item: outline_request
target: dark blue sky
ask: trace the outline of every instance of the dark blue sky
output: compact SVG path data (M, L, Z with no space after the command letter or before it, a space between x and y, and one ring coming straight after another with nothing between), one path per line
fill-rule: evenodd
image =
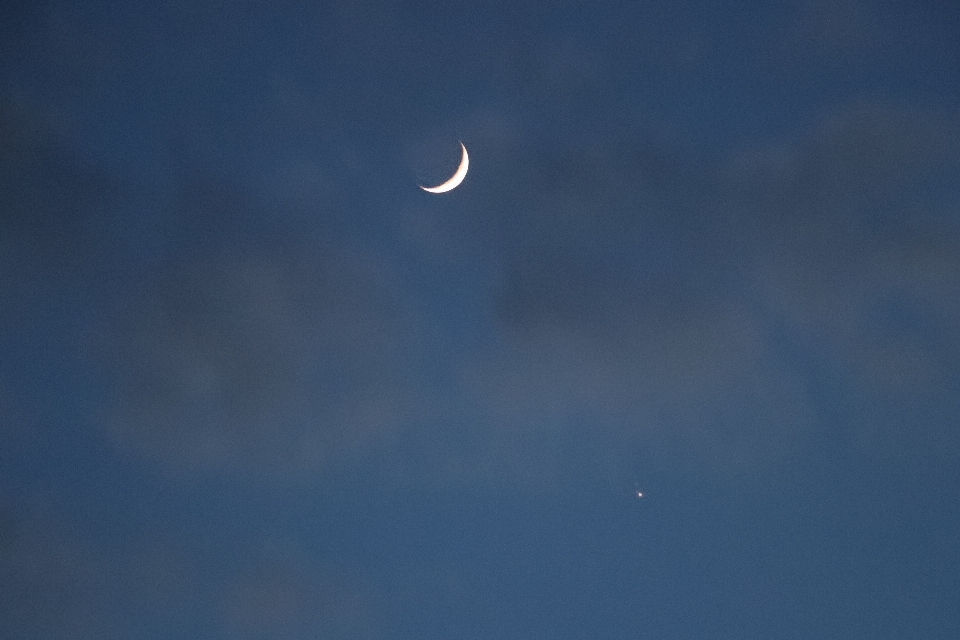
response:
M34 2L0 9L0 638L406 639L459 638L844 639L957 638L960 630L960 10L946 2L796 0L784 3L666 2L200 2ZM461 187L443 196L420 191L453 173L460 141L471 151L471 170Z

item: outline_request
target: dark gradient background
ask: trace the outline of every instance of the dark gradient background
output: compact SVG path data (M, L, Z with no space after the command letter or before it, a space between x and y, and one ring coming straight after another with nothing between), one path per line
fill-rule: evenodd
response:
M395 0L99 2L5 2L0 14L0 638L18 639L800 639L945 639L960 635L960 4L929 0L429 2ZM460 139L471 152L471 171L459 189L439 197L418 190L453 173Z

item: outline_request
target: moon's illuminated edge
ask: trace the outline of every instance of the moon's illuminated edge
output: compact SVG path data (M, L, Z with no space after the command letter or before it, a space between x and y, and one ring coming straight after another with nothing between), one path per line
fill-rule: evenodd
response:
M469 157L465 146L461 141L462 153L462 157L460 165L454 175L447 181L435 187L426 187L420 186L424 191L435 194L448 192L460 185L464 179L468 171L469 165Z

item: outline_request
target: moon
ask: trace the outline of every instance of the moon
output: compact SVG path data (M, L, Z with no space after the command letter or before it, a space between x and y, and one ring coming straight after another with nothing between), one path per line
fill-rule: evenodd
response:
M462 158L459 166L457 170L451 178L445 182L435 187L428 187L420 186L420 188L427 192L436 194L448 192L459 186L464 179L468 171L469 165L469 159L467 150L461 141L462 153Z

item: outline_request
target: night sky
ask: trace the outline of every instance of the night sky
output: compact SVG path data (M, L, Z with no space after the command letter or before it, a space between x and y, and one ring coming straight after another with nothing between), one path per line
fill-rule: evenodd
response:
M364 0L107 2L6 2L0 10L0 639L347 639L956 640L960 635L960 4L933 0L794 0L782 3L667 0L569 2ZM421 191L453 175L463 141L471 170L459 188L440 196Z

